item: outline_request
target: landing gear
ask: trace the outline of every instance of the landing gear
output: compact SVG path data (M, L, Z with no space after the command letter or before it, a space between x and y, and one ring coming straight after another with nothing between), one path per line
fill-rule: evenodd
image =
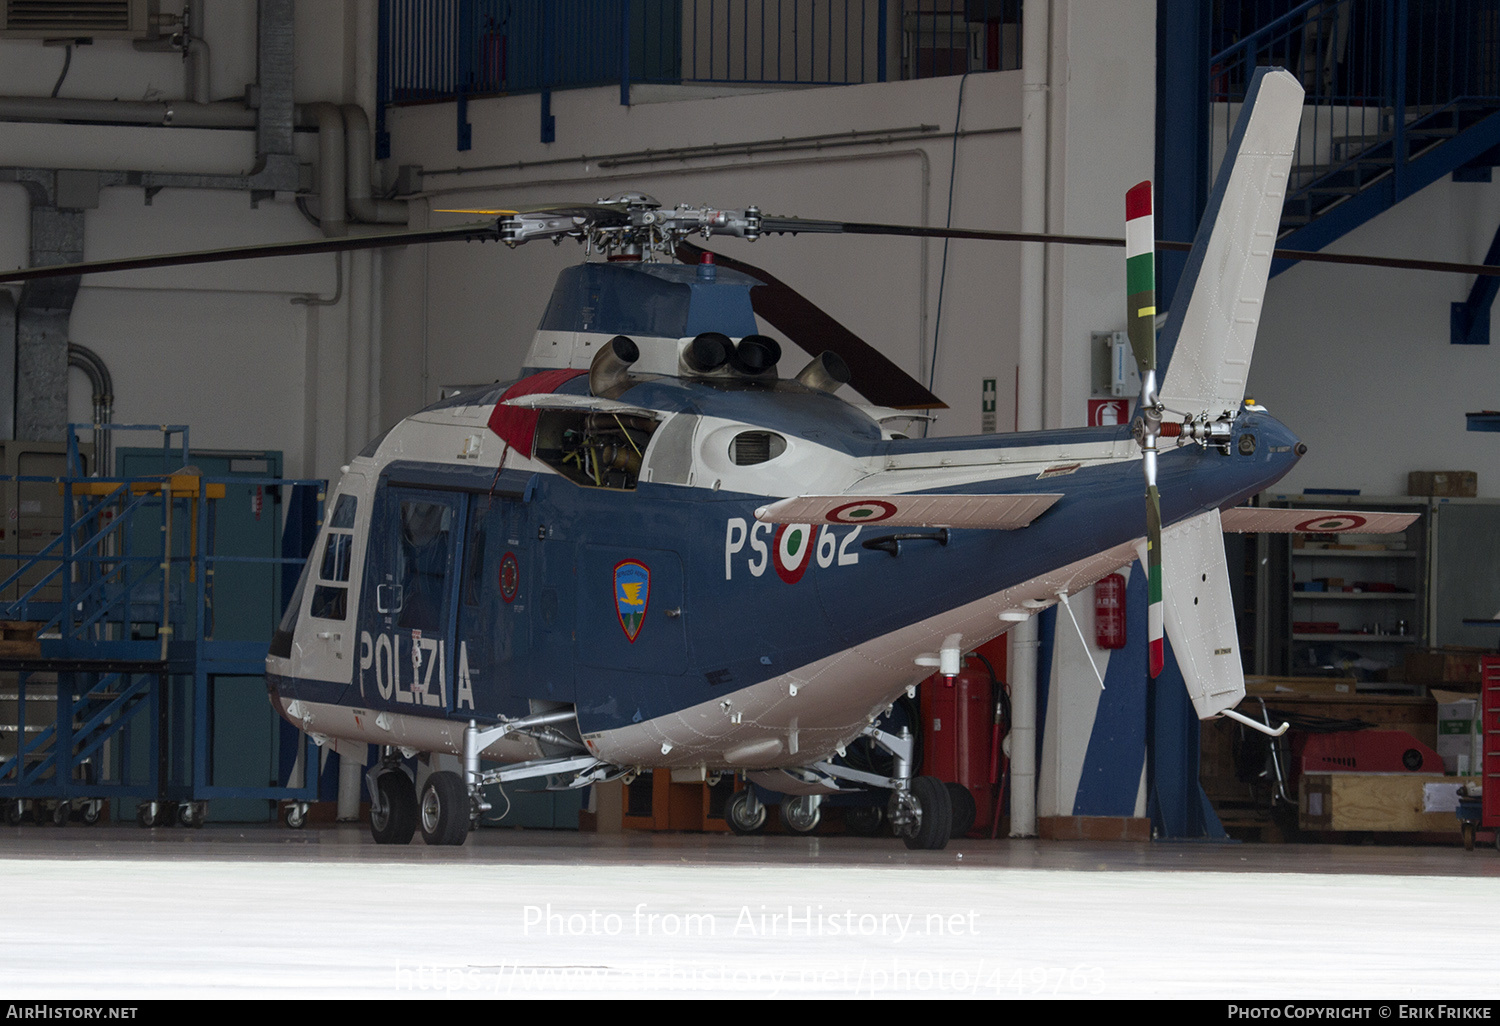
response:
M472 803L462 777L452 771L441 771L430 774L424 786L420 804L420 826L425 842L430 845L458 846L464 843L471 825Z
M411 780L404 771L396 767L380 774L373 789L370 818L372 836L377 844L408 844L415 833L418 811L416 790Z
M931 776L922 776L911 779L908 789L893 791L887 810L894 834L902 838L908 848L914 850L939 850L945 847L952 833L953 811L951 798L944 783Z
M780 805L782 825L792 833L805 835L813 833L819 825L821 818L821 795L789 797Z
M965 836L973 827L977 814L977 804L972 792L962 784L950 782L945 785L949 794L952 810L952 818L951 837L958 838Z
M879 805L865 805L846 808L844 815L844 821L846 832L853 835L863 837L872 837L876 836L885 820L884 810Z
M725 809L725 819L734 833L743 836L759 833L765 826L768 816L768 809L757 797L752 789L746 787L731 798Z

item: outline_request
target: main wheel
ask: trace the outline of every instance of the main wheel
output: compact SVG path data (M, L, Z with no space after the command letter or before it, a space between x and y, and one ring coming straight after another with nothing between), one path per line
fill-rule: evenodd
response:
M756 802L752 813L750 803L753 794L747 789L737 792L729 801L725 810L725 819L733 832L741 836L759 833L765 826L768 816L768 810L764 803Z
M430 775L423 789L420 807L420 825L425 842L430 845L463 845L470 828L471 802L462 778L456 773L449 771L440 771Z
M977 815L977 804L971 791L963 785L949 782L945 786L949 794L952 811L951 837L956 838L966 836L973 826Z
M846 832L855 836L874 837L878 833L885 818L883 810L877 805L849 806L844 813L844 821Z
M383 773L376 779L376 793L372 797L370 816L371 833L376 844L406 844L411 841L416 829L418 810L416 790L410 778L402 771L398 769Z
M952 833L953 813L951 799L944 783L930 776L912 778L907 792L893 794L893 804L900 806L900 814L892 816L893 824L900 824L899 832L908 848L915 850L939 850L945 847Z
M780 815L783 826L792 833L807 835L815 831L821 819L821 803L818 796L795 796L784 800L780 807Z

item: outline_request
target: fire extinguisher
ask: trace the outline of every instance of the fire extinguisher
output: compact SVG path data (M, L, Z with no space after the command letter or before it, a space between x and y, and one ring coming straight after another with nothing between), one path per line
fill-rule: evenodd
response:
M1126 583L1124 577L1117 573L1111 573L1095 584L1095 610L1096 644L1100 649L1120 649L1126 645Z

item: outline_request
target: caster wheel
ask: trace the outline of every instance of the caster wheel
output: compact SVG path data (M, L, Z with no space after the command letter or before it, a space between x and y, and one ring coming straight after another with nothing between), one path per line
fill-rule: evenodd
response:
M306 825L307 809L304 803L294 802L287 805L283 810L282 817L284 825L289 829L300 830Z
M885 820L884 811L878 806L854 806L846 809L844 817L845 830L849 834L862 837L873 837L877 835Z
M419 809L420 826L424 840L428 845L449 846L463 845L470 828L472 805L466 787L458 774L450 771L439 771L429 776L423 789Z
M67 801L61 801L52 809L51 816L51 821L54 826L61 827L66 826L68 822L71 809L71 804Z
M81 814L82 821L85 825L92 826L97 824L100 820L102 813L102 802L97 800L89 800L85 805Z
M372 796L370 815L371 832L376 844L406 844L411 841L416 829L418 814L417 795L412 781L403 771L396 769L381 774L376 781L376 794Z
M5 820L8 826L19 826L23 821L26 813L24 802L19 800L6 802L5 813Z
M730 800L725 810L725 820L735 834L743 836L759 833L765 826L768 816L768 810L764 803L755 801L752 809L752 792L747 789L737 792Z
M184 827L192 827L196 825L197 818L196 811L192 803L183 803L178 807L177 814L177 818L178 824Z
M820 796L798 796L789 798L780 805L781 822L788 831L801 835L811 834L815 831L821 820Z
M152 802L143 802L138 805L136 815L137 824L143 828L151 828L157 824L158 810L156 803Z
M1463 846L1466 851L1473 851L1475 846L1475 842L1477 830L1476 825L1472 822L1461 822L1460 828Z
M977 805L972 793L967 787L956 783L946 783L952 807L952 817L951 838L965 837L972 828L977 815Z

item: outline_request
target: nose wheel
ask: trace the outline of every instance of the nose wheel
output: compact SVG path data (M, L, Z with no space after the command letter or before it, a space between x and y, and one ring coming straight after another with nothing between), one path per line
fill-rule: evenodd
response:
M392 769L380 774L374 783L370 813L370 825L373 838L377 844L408 844L416 831L418 808L416 791L411 779L401 769Z

